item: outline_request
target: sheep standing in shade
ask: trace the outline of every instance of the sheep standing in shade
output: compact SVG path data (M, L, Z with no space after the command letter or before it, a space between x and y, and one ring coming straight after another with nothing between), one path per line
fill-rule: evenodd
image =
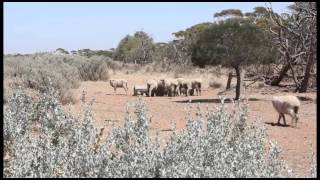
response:
M298 116L297 116L300 105L300 103L299 99L295 96L289 95L285 95L287 96L274 96L272 100L273 107L274 107L279 114L278 124L280 124L280 120L282 116L284 123L285 126L286 124L285 118L284 114L287 114L291 116L292 120L292 124L293 126L295 122L295 126L297 126Z
M182 86L182 85L185 80L184 78L178 78L176 79L178 84L176 90L177 92L175 93L179 96L180 96L182 92L181 91L183 87Z
M200 79L194 79L190 80L192 81L192 89L195 89L198 97L200 95L201 97L201 88L202 80Z
M188 79L180 78L177 79L178 85L178 95L182 94L184 92L185 95L187 96L191 94L190 92L192 89L192 81Z
M148 81L147 79L147 84L148 96L163 96L164 91L163 82L161 80L157 79L149 79Z
M112 79L110 80L110 84L114 89L114 93L116 93L116 89L119 88L124 88L124 89L126 93L127 96L128 87L127 84L128 84L127 80L121 79Z
M177 89L178 85L178 81L175 79L170 78L166 78L164 79L160 79L162 83L164 88L165 88L166 94L171 97L172 96L176 96Z
M157 92L156 94L158 84L157 80L153 79L149 79L148 81L147 79L147 86L148 96L158 95L157 94Z

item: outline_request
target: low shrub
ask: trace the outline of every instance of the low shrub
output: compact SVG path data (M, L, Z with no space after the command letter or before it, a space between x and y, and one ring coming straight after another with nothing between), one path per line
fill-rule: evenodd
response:
M292 175L280 157L281 150L277 144L271 141L269 147L265 129L260 127L256 121L251 124L247 123L247 115L248 107L246 101L234 103L229 107L223 102L214 110L197 108L195 116L190 109L186 115L187 127L179 134L173 126L173 132L165 147L160 147L159 131L153 141L148 135L151 120L144 103L141 98L135 104L135 117L128 112L123 126L113 128L105 141L99 143L99 130L93 127L92 104L84 104L83 116L76 117L64 112L58 100L58 94L49 86L49 91L36 100L32 99L21 90L17 90L9 100L4 112L4 136L5 154L9 154L9 158L4 162L4 177L11 177L291 177ZM36 126L37 132L33 132Z
M4 80L14 79L14 82L10 83L10 88L20 86L27 88L34 89L40 92L46 92L49 84L48 78L52 79L51 80L52 86L60 92L60 100L66 101L65 97L67 97L65 93L80 86L80 80L78 71L76 67L72 66L66 57L62 56L53 55L45 54L36 54L29 56L4 57L4 70L6 75Z
M4 56L4 79L18 79L14 82L15 86L22 86L26 88L36 89L40 92L44 92L47 91L48 84L48 80L50 77L53 87L60 92L59 98L64 103L75 102L76 100L71 90L78 88L81 80L85 81L89 80L94 81L101 80L106 81L110 78L109 71L110 67L115 68L119 68L120 65L110 59L111 58L100 56L93 56L88 58L76 55L58 55L46 53L38 53L26 56Z
M181 78L182 77L181 74L180 74L176 72L175 71L173 77L176 78Z
M222 83L220 82L214 81L216 80L211 79L209 82L209 87L214 88L218 88L222 87Z
M76 58L78 59L73 60L73 63L78 69L80 77L81 80L86 81L94 81L101 80L106 81L108 80L110 76L108 70L109 69L108 66L107 61L109 61L109 58L105 57L95 56L93 56L89 58L81 57Z
M70 90L69 90L65 92L60 99L60 102L64 105L70 103L74 104L78 102L79 102L80 98L76 96L74 92Z

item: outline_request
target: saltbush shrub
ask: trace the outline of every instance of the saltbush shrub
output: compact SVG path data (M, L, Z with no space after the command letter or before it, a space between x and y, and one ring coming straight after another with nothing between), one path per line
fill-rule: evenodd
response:
M221 88L222 87L222 83L217 81L212 78L209 80L209 87L214 88Z
M59 97L62 102L66 103L73 102L73 103L77 101L72 92L71 91L79 87L81 80L85 81L89 80L94 81L101 80L105 81L109 79L109 72L110 67L115 68L119 68L120 64L114 63L109 57L95 56L90 58L74 55L58 55L46 53L38 53L26 56L4 56L4 76L5 80L12 79L20 79L21 81L14 80L16 85L34 89L43 92L47 91L48 83L48 78L50 78L53 86L55 89L59 90Z
M74 59L73 63L78 69L80 76L81 80L86 81L94 81L101 80L105 81L109 79L108 65L107 62L108 62L110 58L98 56L93 56L89 58L81 57L80 56L75 60Z
M20 89L14 92L13 96L9 98L7 107L4 112L4 134L5 154L9 155L4 164L4 177L11 177L291 177L292 175L280 157L281 150L277 144L273 142L268 143L265 129L259 126L257 122L247 123L247 101L234 103L227 107L223 100L216 110L197 108L195 115L190 109L186 116L187 126L180 134L173 126L173 133L165 146L161 148L159 134L153 139L148 135L151 120L147 112L146 106L141 98L135 103L135 115L127 113L123 126L113 128L105 141L100 142L99 130L94 128L91 110L93 101L89 104L83 104L84 109L83 116L74 116L63 111L58 100L58 95L52 87L48 87L49 91L45 93L38 99L32 99Z
M4 68L5 80L14 79L14 85L37 90L40 92L46 92L49 84L48 78L52 79L51 80L52 86L60 92L59 100L66 101L63 97L67 97L67 92L80 86L80 81L79 74L77 68L72 66L67 60L67 58L63 56L44 54L35 54L30 56L4 57ZM70 97L67 98L70 99Z

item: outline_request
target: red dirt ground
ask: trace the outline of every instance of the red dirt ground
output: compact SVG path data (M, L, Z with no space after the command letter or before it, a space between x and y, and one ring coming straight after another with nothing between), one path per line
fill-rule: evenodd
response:
M278 116L270 101L262 100L270 97L274 94L285 94L275 90L268 94L262 95L258 90L253 92L246 92L247 96L259 99L258 101L249 101L249 120L256 116L261 118L261 125L265 126L270 139L278 142L282 149L282 157L293 170L304 176L309 175L311 152L310 143L312 143L312 151L316 153L316 102L315 104L316 93L306 93L302 95L310 97L315 101L301 101L302 105L299 111L300 122L298 124L298 128L291 128L291 118L286 115L286 119L288 126L278 126L272 124L277 122ZM76 90L76 94L80 99L83 89L86 93L86 102L95 96L95 101L93 109L96 128L101 128L106 124L105 120L118 120L121 124L126 114L126 107L127 103L131 103L136 101L138 97L133 96L133 84L144 84L148 78L152 77L157 78L161 76L169 76L158 74L149 75L141 74L114 74L111 78L123 78L128 80L129 93L126 97L124 89L117 89L117 94L115 95L113 89L108 82L99 81L95 82L88 81L82 83L80 87ZM152 115L151 130L158 129L163 130L171 128L170 120L176 123L178 129L184 128L186 123L184 119L186 114L184 109L188 107L188 103L179 103L174 101L188 100L188 97L142 97L146 103L149 114ZM208 106L212 108L218 104L211 99L218 99L218 93L226 86L222 85L221 89L216 89L208 87L209 76L202 76L204 83L201 96L191 96L191 100L202 99L209 99L209 102L202 102L199 107L204 107ZM81 108L79 101L75 104L70 106L72 113L80 112ZM233 91L224 96L231 97L235 96ZM161 133L165 139L169 133L166 131ZM199 103L191 103L194 108ZM224 81L223 77L220 81Z

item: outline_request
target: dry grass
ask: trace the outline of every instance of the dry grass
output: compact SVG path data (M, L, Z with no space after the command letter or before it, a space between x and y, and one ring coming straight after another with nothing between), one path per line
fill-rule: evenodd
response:
M216 82L218 81L211 80L209 83L209 87L214 88L221 88L222 87L222 83L220 82Z
M70 103L75 104L79 102L80 98L81 97L77 97L75 93L71 90L69 90L61 96L60 102L64 105Z

